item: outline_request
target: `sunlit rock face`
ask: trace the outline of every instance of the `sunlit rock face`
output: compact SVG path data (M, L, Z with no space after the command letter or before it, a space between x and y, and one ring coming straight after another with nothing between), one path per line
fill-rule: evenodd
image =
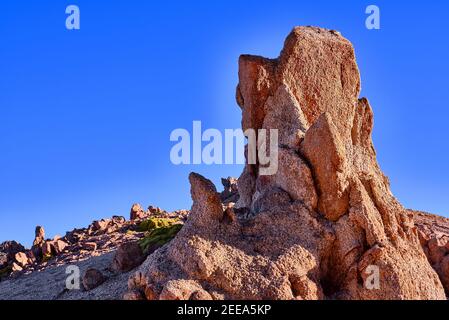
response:
M152 254L129 281L130 295L150 299L446 299L443 286L424 254L412 217L391 194L388 180L379 168L371 138L373 114L367 98L359 99L360 77L352 44L337 32L313 27L296 27L288 36L279 58L273 59L244 55L239 59L239 83L237 89L237 102L242 108L242 129L277 129L279 133L279 169L273 176L260 175L259 164L247 165L238 181L239 202L224 205L213 183L198 174L191 174L190 178L193 206L188 220L175 239ZM378 271L378 285L368 286L376 270Z

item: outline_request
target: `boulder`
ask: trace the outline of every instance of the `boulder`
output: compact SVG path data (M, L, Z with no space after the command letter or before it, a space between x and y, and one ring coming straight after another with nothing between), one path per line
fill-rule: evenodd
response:
M11 271L14 272L19 272L23 271L23 269L18 263L14 262L13 261Z
M126 219L122 216L113 216L112 219L112 223L117 225L121 225L125 223L126 221Z
M146 300L144 296L141 291L136 290L132 290L130 291L125 293L123 298L124 300L135 301L142 300Z
M140 204L134 204L131 209L130 214L130 220L140 219L145 217L145 212Z
M86 242L82 244L82 249L84 250L91 251L95 251L97 248L97 243L93 242Z
M59 239L57 239L52 241L51 240L50 246L51 244L51 248L56 255L58 255L62 253L68 245L67 243Z
M131 270L140 265L144 261L145 257L140 246L138 242L129 242L119 246L114 257L111 267L113 271L120 272L126 272Z
M19 266L24 267L28 265L29 261L28 257L24 252L20 252L15 254L15 261Z
M151 214L155 215L159 215L164 213L164 210L160 209L162 208L152 206L151 204L148 208L148 213Z
M106 277L102 274L102 272L94 268L89 268L84 274L82 280L83 285L86 291L87 291L91 290L99 286L106 281Z
M19 243L15 241L7 241L0 244L0 251L1 253L6 254L8 261L13 260L16 253L22 252L26 251L25 250L24 246Z
M102 219L98 221L94 221L92 224L92 230L95 231L103 231L107 229L111 221L110 219Z

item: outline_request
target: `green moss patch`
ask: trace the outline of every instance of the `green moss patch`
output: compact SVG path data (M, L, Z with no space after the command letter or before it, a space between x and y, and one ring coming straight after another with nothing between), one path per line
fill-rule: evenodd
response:
M161 246L172 240L181 229L183 225L179 223L179 219L159 218L151 218L141 223L138 227L138 231L145 232L145 237L141 239L139 243L144 253L148 253L149 249L156 246Z

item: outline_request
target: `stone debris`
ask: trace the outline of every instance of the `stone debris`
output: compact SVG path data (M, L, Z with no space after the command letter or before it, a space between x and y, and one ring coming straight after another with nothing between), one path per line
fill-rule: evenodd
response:
M139 242L145 237L146 232L138 230L141 223L153 217L169 217L178 220L181 225L187 218L189 210L180 210L173 212L169 212L151 206L148 210L128 222L123 216L113 216L112 218L93 221L87 228L75 229L69 232L63 237L57 236L52 239L45 239L45 229L41 226L36 226L35 235L32 247L28 250L20 244L14 241L8 241L0 244L0 281L12 277L16 278L22 275L27 275L37 271L42 271L52 267L71 264L86 260L115 251L110 267L115 272L121 273L126 272L138 266L146 257L139 246ZM140 212L141 206L132 205L131 212ZM95 274L91 271L86 279L91 279Z

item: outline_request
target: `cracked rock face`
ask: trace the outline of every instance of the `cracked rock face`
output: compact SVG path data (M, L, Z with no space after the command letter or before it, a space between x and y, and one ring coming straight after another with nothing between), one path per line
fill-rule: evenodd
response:
M191 174L190 178L193 207L187 222L175 239L152 254L129 281L129 292L152 299L447 299L442 284L423 252L412 217L391 194L388 180L379 168L371 138L373 115L368 99L359 99L360 79L352 44L337 32L313 27L297 27L289 35L279 58L269 59L245 55L240 57L237 100L242 110L242 129L279 129L279 171L273 176L259 176L259 165L247 165L238 181L239 198L237 204L224 207L213 183L198 174ZM367 281L372 280L372 270L378 270L378 286L368 286Z

